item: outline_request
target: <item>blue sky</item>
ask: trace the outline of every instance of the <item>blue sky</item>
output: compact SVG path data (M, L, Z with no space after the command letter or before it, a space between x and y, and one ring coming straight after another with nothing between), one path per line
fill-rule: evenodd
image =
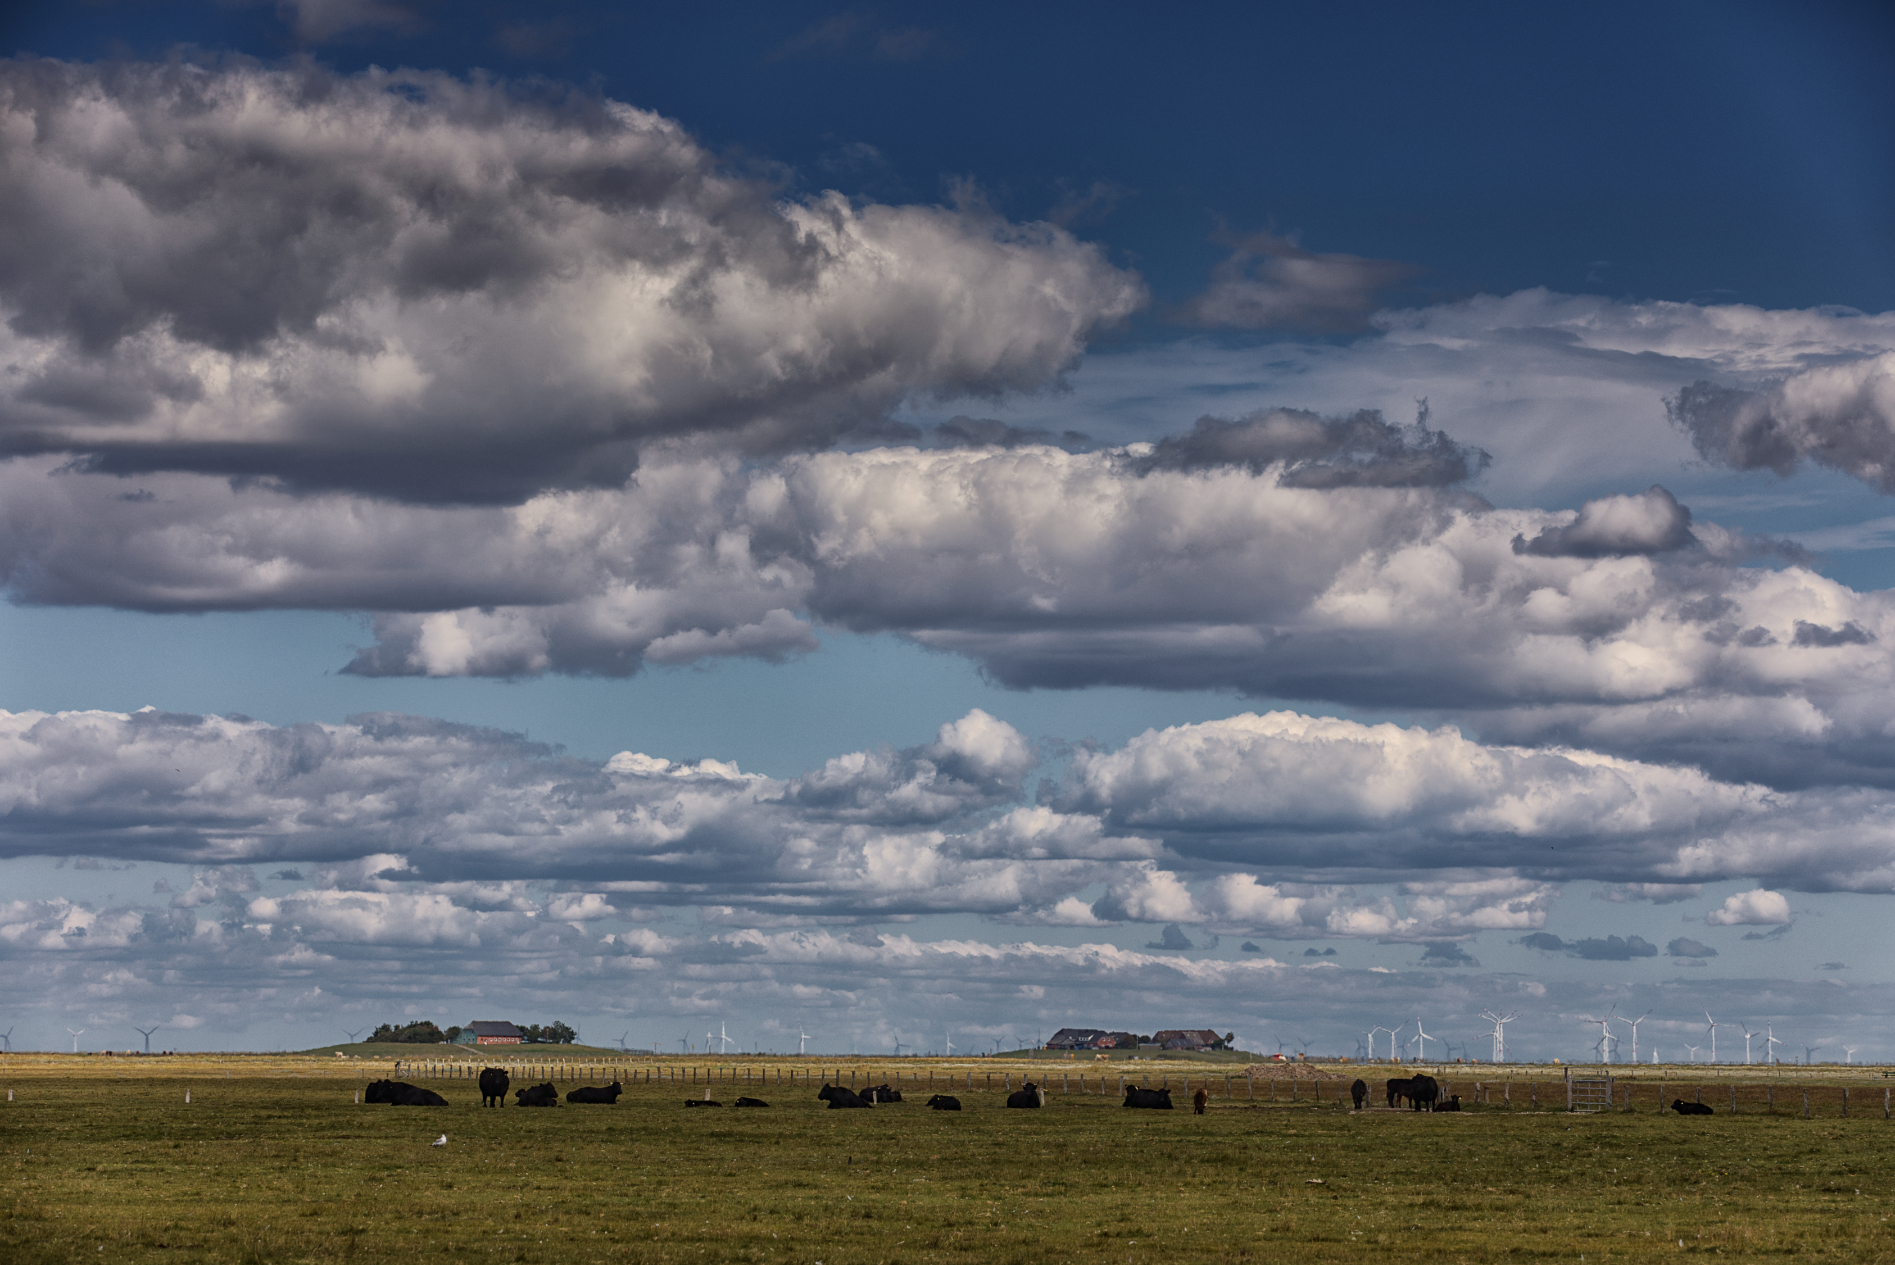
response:
M1895 23L1876 5L1629 5L1534 17L1500 6L1193 9L741 6L671 9L289 0L284 3L17 5L5 18L0 178L12 244L0 248L0 535L2 952L15 960L0 1005L23 1046L84 1025L115 1047L156 1021L180 1048L305 1046L383 1019L515 1016L653 1044L722 1021L755 1045L789 1049L800 1024L829 1049L1022 1041L1067 1023L1234 1028L1253 1049L1291 1040L1342 1053L1401 1013L1478 1047L1482 1009L1517 1009L1516 1050L1570 1058L1598 1039L1575 1016L1654 1009L1641 1048L1698 1042L1707 1006L1858 1058L1891 1057L1885 915L1895 876L1887 706L1895 692L1895 213Z

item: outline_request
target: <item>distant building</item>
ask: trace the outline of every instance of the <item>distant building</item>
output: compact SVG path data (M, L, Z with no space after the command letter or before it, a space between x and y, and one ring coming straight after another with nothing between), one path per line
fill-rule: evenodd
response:
M1047 1041L1045 1048L1069 1050L1096 1049L1114 1049L1123 1041L1129 1044L1135 1039L1132 1034L1085 1028L1062 1028Z
M524 1034L512 1023L504 1021L473 1021L464 1026L455 1043L473 1045L514 1045L524 1043Z
M1199 1051L1220 1050L1227 1048L1224 1038L1213 1030L1165 1030L1153 1034L1153 1043L1165 1050Z

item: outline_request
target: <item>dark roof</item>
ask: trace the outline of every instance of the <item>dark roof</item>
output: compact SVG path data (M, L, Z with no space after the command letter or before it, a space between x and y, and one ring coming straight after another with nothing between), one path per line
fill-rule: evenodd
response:
M506 1021L472 1021L467 1026L478 1036L505 1036L518 1037L523 1035L515 1025Z

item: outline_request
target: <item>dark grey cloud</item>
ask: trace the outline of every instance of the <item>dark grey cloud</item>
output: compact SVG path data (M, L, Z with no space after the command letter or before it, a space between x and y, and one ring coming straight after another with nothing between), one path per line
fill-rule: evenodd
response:
M1423 953L1417 964L1423 967L1478 967L1481 963L1456 942L1434 942L1426 945Z
M1671 940L1666 947L1666 952L1671 958L1700 959L1718 956L1718 951L1714 948L1690 938L1681 937Z
M1790 644L1801 647L1830 648L1842 646L1867 645L1876 641L1876 636L1853 621L1847 622L1837 629L1797 619L1794 624L1795 632Z
M1146 949L1173 951L1189 950L1196 947L1194 943L1175 922L1165 926L1159 940L1147 944Z
M1254 953L1258 953L1262 952L1261 947L1250 941L1245 941L1241 946L1242 952Z
M729 175L675 123L607 99L409 71L337 76L310 64L271 70L250 63L87 66L19 59L0 67L0 122L31 138L0 171L10 230L0 242L1 358L22 368L0 387L0 453L69 453L89 469L120 474L189 470L418 501L516 502L543 488L619 486L637 466L640 445L668 435L714 436L753 450L822 445L912 396L990 396L1044 386L1075 361L1091 331L1134 309L1140 285L1054 225L1008 225L983 208L856 206L837 195L785 201L778 190ZM308 9L359 18L380 6L333 3Z
M1303 488L1380 487L1444 487L1465 481L1484 470L1490 459L1486 452L1454 442L1445 432L1427 429L1424 418L1410 428L1389 424L1377 410L1362 410L1348 417L1324 418L1311 412L1279 408L1262 411L1234 420L1203 416L1186 435L1161 438L1149 451L1130 460L1139 472L1240 467L1258 474L1279 464L1281 486Z
M1407 264L1337 253L1320 254L1304 250L1289 239L1265 232L1233 241L1233 253L1214 269L1210 286L1180 306L1177 315L1184 323L1209 327L1312 329L1324 331L1352 331L1367 328L1385 290L1416 275L1419 269Z
M1672 421L1686 431L1700 454L1714 463L1738 469L1770 469L1786 477L1806 460L1840 470L1886 492L1895 492L1895 353L1884 352L1805 369L1762 389L1736 387L1700 380L1667 399Z
M1303 956L1308 957L1333 957L1338 956L1338 951L1331 945L1320 950L1313 947L1305 949Z
M1840 971L1849 969L1846 964L1839 962L1827 962L1818 965L1815 969L1822 971Z
M1609 935L1603 938L1589 938L1573 941L1567 946L1570 953L1579 959L1598 961L1628 961L1633 959L1658 956L1658 948L1638 935L1623 938L1617 935Z
M1564 952L1569 948L1562 938L1551 933L1535 932L1520 938L1515 942L1523 946L1545 952Z

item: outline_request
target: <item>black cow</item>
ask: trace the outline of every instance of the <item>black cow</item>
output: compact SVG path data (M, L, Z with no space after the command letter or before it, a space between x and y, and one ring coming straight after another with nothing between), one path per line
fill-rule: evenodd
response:
M559 1103L559 1095L554 1086L550 1082L515 1091L516 1105L523 1107L557 1107Z
M364 1102L417 1106L448 1106L447 1100L435 1092L403 1082L381 1080L370 1084L365 1092Z
M885 1083L879 1086L869 1087L859 1092L859 1096L872 1103L885 1103L902 1102L902 1093Z
M1411 1078L1390 1079L1386 1084L1387 1104L1390 1108L1398 1106L1407 1096L1412 1083Z
M942 1111L959 1111L963 1109L958 1097L942 1095L934 1095L928 1101L926 1105L933 1110Z
M1462 1110L1460 1096L1455 1095L1445 1101L1437 1104L1435 1110L1442 1112L1458 1112Z
M1701 1103L1687 1103L1680 1099L1675 1099L1671 1108L1680 1115L1714 1115L1714 1108Z
M577 1088L566 1095L566 1102L570 1104L597 1104L614 1105L622 1091L621 1083L615 1080L611 1085L604 1087L585 1087Z
M1168 1089L1152 1090L1134 1085L1127 1086L1123 1106L1127 1108L1173 1109Z
M766 1108L770 1106L768 1102L750 1096L741 1096L735 1100L734 1106L739 1108L748 1107L761 1107Z
M1364 1080L1357 1078L1351 1086L1351 1094L1355 1110L1362 1110L1368 1094L1368 1087Z
M1439 1083L1427 1075L1418 1074L1410 1079L1406 1094L1412 1108L1417 1111L1423 1110L1434 1111L1440 1095Z
M482 1070L477 1081L483 1098L483 1106L502 1107L510 1085L510 1077L507 1071L501 1068L487 1067Z
M842 1087L825 1084L818 1095L819 1099L826 1101L828 1109L859 1108L868 1108L874 1105L872 1101L866 1100L852 1090Z
M721 1107L721 1102L707 1098L700 1100L686 1100L684 1104L686 1108L707 1107Z
M1030 1080L1023 1084L1021 1089L1009 1095L1005 1105L1009 1108L1041 1108L1044 1104L1044 1092Z

